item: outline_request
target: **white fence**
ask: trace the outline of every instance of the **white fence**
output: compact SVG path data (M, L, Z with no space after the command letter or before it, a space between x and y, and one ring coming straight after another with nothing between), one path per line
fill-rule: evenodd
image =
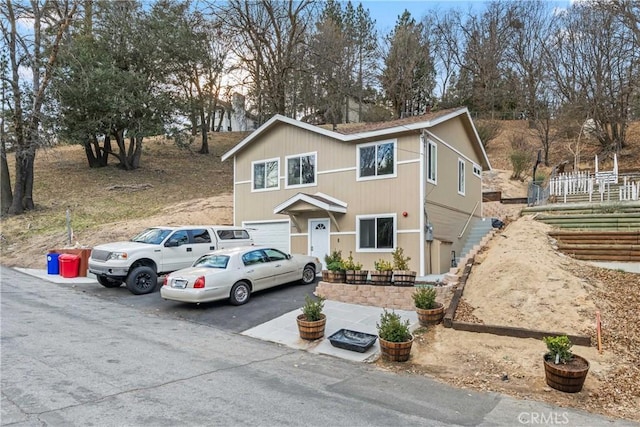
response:
M598 171L598 156L595 157L595 173L583 172L565 173L559 174L551 178L548 185L549 196L557 202L561 201L567 203L567 196L585 194L587 194L589 202L599 195L599 201L611 201L613 191L613 197L623 201L640 200L640 180L637 175L633 176L623 176L623 182L619 184L620 178L618 170L617 156L614 154L614 161L613 170L609 171Z

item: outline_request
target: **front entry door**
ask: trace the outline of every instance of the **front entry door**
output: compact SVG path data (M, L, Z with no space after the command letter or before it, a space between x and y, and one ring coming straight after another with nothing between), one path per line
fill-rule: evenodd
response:
M309 254L318 258L321 262L324 270L326 267L324 260L325 256L329 254L330 246L329 228L330 224L328 219L314 219L309 221L309 238L310 246Z

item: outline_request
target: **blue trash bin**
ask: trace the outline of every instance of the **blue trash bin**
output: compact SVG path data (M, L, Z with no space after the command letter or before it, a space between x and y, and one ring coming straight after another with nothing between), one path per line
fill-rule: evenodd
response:
M49 253L47 256L47 273L54 275L52 274L58 275L59 273L59 253Z

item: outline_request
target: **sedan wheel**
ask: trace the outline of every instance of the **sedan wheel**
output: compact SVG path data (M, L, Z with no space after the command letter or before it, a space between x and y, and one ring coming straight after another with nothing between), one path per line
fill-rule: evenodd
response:
M304 267L302 275L302 283L306 285L314 283L316 276L315 268L310 265L308 265Z
M131 271L126 280L127 288L135 295L147 294L153 292L157 285L157 274L153 268L145 266L140 266Z
M236 305L240 305L244 304L249 300L251 291L248 283L243 281L237 283L232 287L230 295L230 300L231 304Z

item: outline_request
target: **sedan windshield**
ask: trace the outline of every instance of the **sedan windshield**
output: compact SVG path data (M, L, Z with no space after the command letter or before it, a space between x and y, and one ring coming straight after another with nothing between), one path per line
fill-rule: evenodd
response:
M132 242L146 243L151 244L160 244L167 236L172 230L167 229L153 228L148 228L131 239Z
M224 269L227 267L229 260L229 256L217 255L204 255L196 261L193 265L193 267L197 267L218 268Z

